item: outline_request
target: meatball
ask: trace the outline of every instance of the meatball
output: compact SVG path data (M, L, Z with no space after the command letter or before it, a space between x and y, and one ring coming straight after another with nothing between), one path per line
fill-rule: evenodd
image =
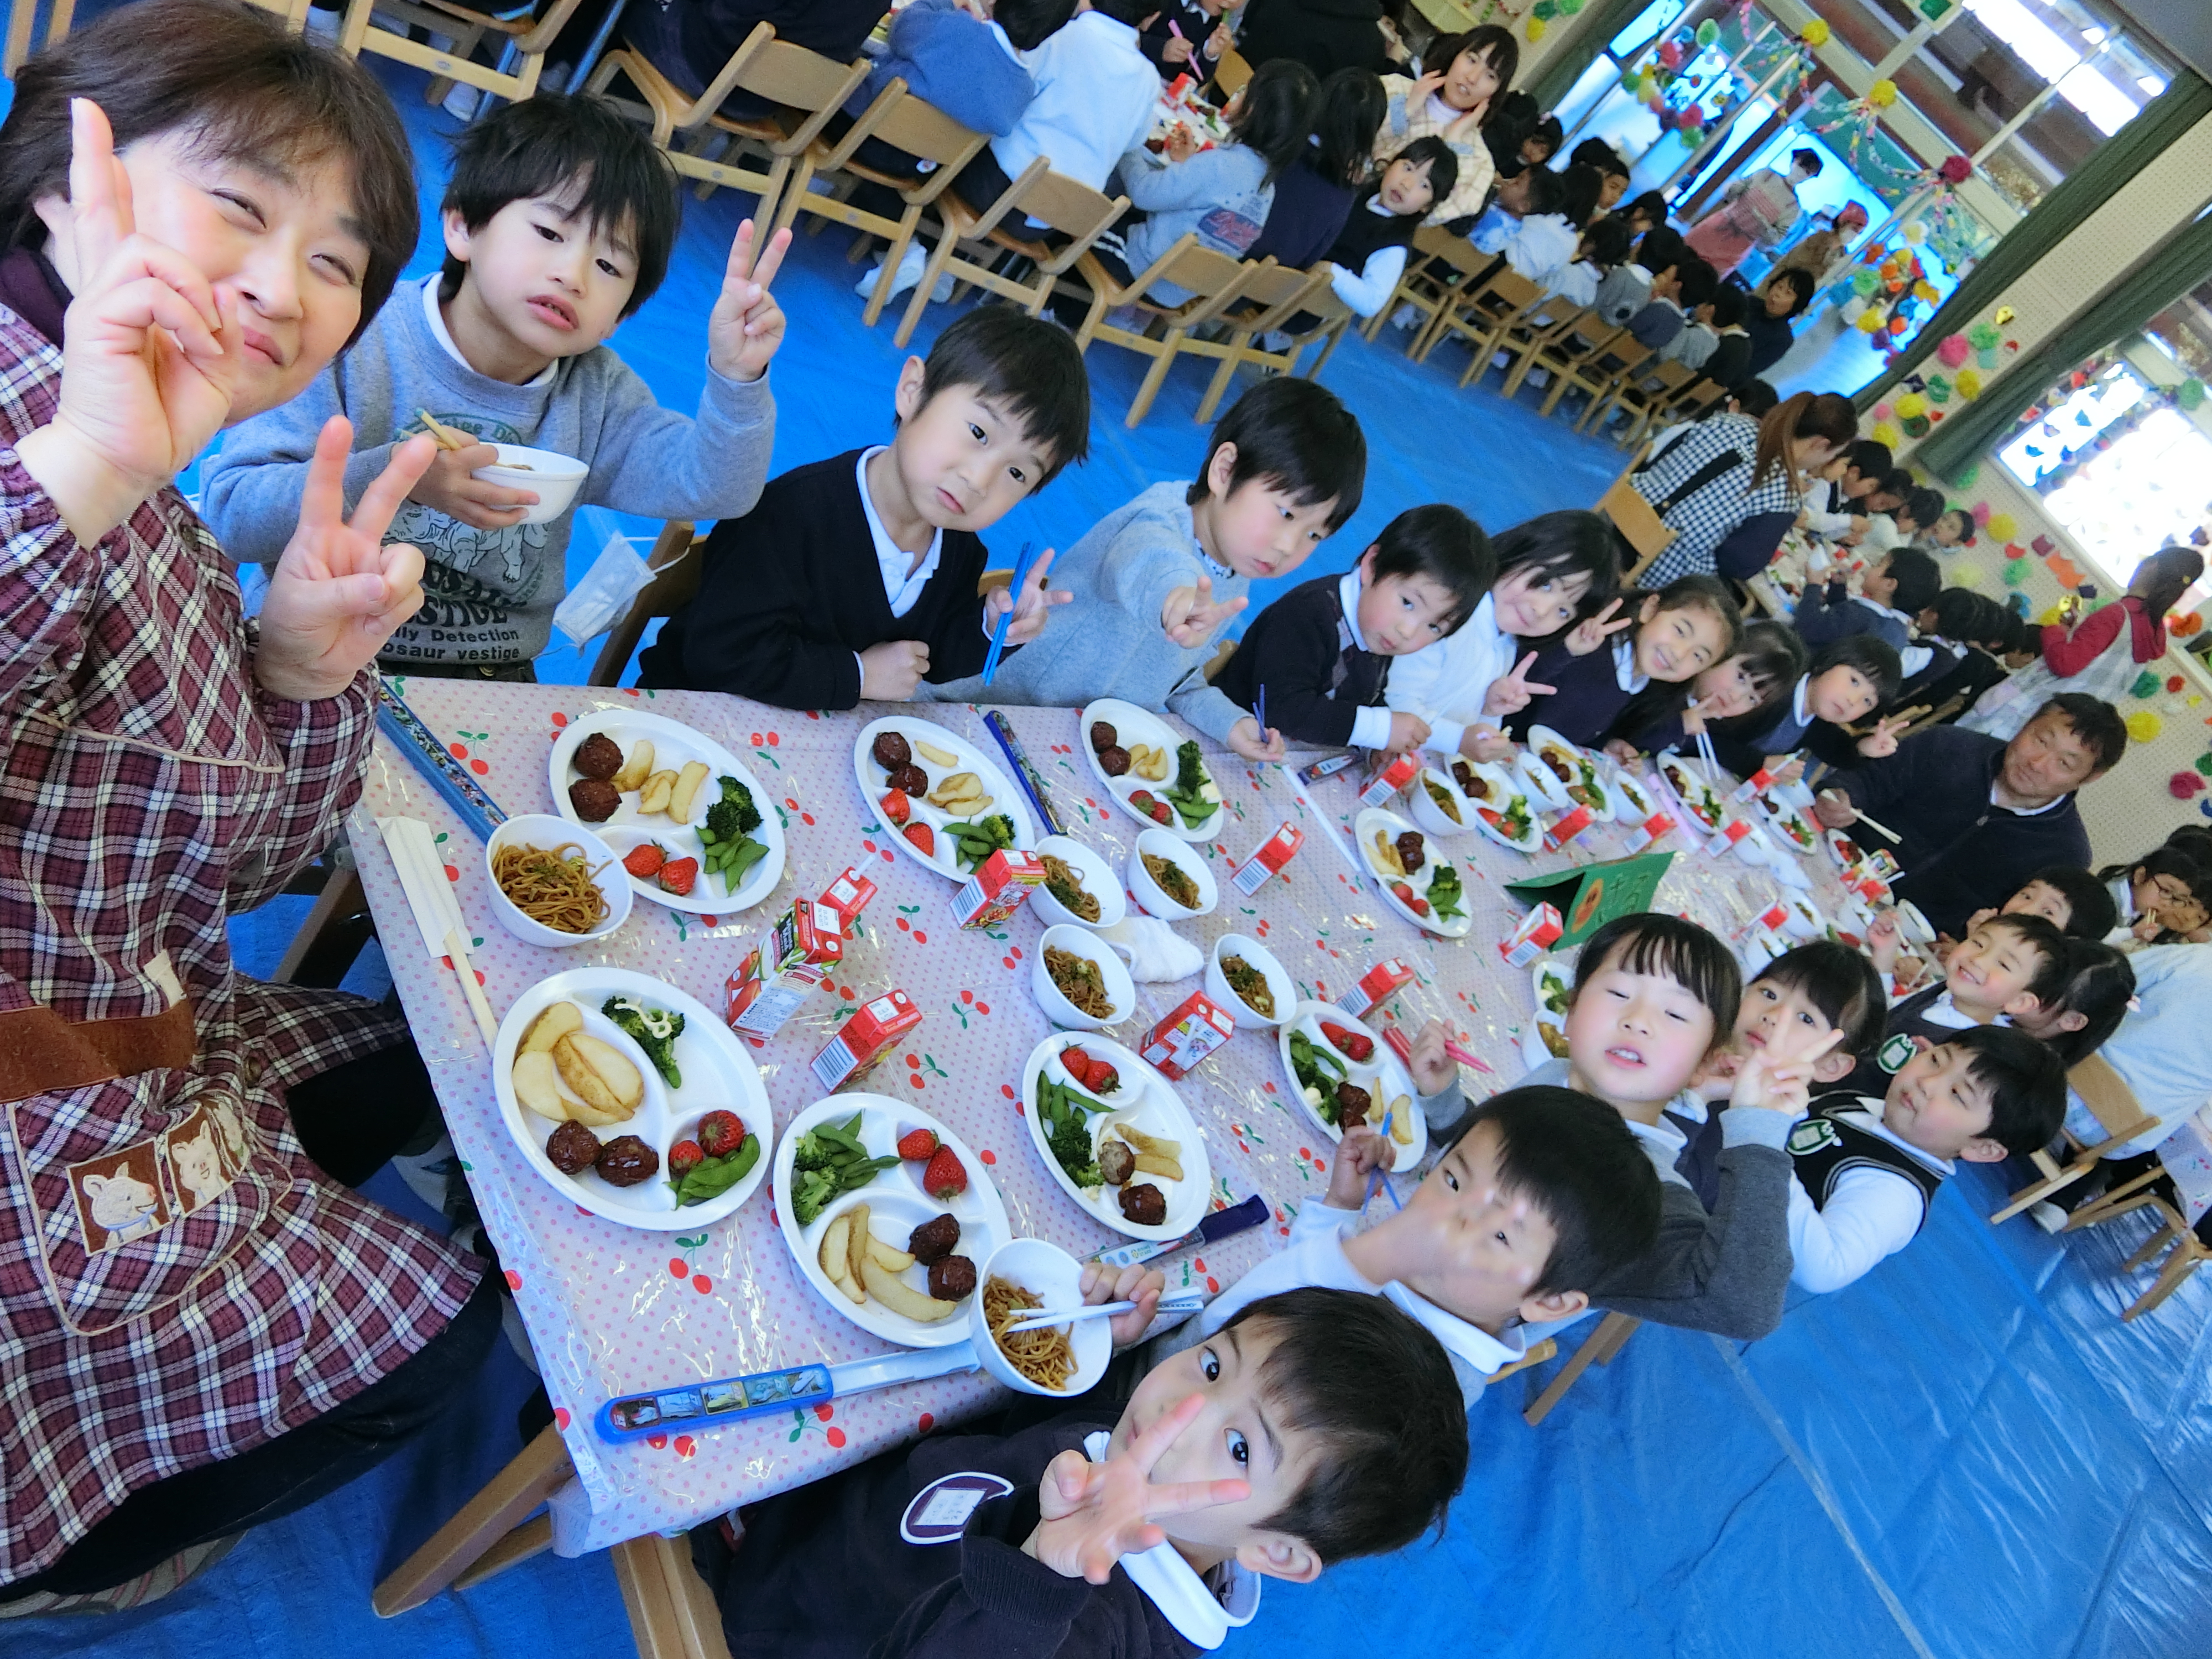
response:
M568 793L571 805L580 819L589 823L601 823L611 817L621 806L621 795L610 782L596 778L583 778L571 784Z
M1135 1225L1159 1225L1165 1222L1167 1212L1165 1197L1156 1186L1147 1182L1123 1188L1120 1194L1120 1203L1125 1218Z
M1410 875L1422 868L1425 861L1424 837L1418 832L1408 830L1396 839L1395 847L1406 872Z
M626 1188L639 1184L658 1173L660 1162L658 1153L635 1135L623 1135L606 1144L599 1157L597 1166L601 1177L613 1186Z
M1097 759L1101 771L1109 777L1117 777L1126 775L1131 768L1131 758L1127 750L1118 746L1109 746L1097 752Z
M593 780L611 779L623 765L623 756L620 747L604 733L592 733L580 744L572 756L571 764L583 778Z
M593 1165L602 1155L601 1143L586 1125L570 1120L556 1126L544 1146L548 1159L564 1174L575 1176Z
M1451 775L1462 790L1470 789L1474 782L1474 775L1469 763L1464 759L1452 761L1450 768Z
M1119 1187L1127 1182L1135 1172L1134 1153L1126 1144L1117 1139L1105 1139L1099 1145L1097 1162L1105 1184Z
M926 796L930 787L927 773L921 768L910 763L900 765L891 770L886 781L890 788L916 798Z
M945 1259L959 1242L961 1229L957 1219L950 1213L942 1213L912 1230L907 1249L921 1264L931 1265Z
M965 1256L951 1254L929 1264L927 1277L927 1294L940 1301L959 1301L972 1294L977 1285L977 1270L974 1262Z
M895 770L909 763L912 759L912 752L907 739L896 732L887 731L879 734L874 742L872 752L878 764L889 770Z
M1115 726L1103 720L1093 722L1090 729L1090 741L1094 752L1102 754L1106 750L1118 746L1118 735Z
M1370 1092L1346 1081L1339 1085L1336 1092L1340 1128L1348 1129L1364 1122L1372 1109L1373 1101Z

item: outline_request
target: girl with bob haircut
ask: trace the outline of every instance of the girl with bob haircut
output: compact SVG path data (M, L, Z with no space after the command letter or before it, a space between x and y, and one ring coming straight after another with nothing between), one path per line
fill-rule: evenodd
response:
M107 15L25 64L0 136L0 441L15 463L0 471L0 610L9 629L0 688L15 803L0 907L0 1054L12 1084L0 1255L40 1265L0 1283L0 1373L14 1404L0 1544L0 1595L24 1613L88 1600L127 1607L188 1575L229 1534L307 1504L388 1455L480 1364L498 1323L498 1300L481 1261L348 1190L437 1121L427 1076L401 1023L361 998L246 980L230 957L228 915L264 902L335 837L359 790L374 730L376 650L420 603L420 553L382 534L434 452L428 437L403 447L344 517L345 421L324 428L292 537L250 629L223 552L173 483L220 429L297 395L374 314L417 240L416 198L404 130L371 75L257 10L209 0L148 0ZM197 1179L165 1182L159 1167L185 1158Z

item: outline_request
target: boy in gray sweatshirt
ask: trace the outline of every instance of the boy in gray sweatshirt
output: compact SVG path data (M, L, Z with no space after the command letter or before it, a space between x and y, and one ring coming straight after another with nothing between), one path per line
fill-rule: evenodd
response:
M1173 694L1205 692L1204 669L1224 623L1246 608L1253 580L1288 574L1358 508L1367 452L1358 422L1331 392L1310 381L1282 376L1254 386L1215 425L1199 480L1157 483L1097 524L1053 565L1054 580L1075 596L1054 617L1049 635L1004 662L987 692L979 677L916 689L933 701L1079 708L1108 696L1164 712ZM1282 740L1238 709L1241 718L1217 735L1247 760L1280 760Z
M643 133L599 99L544 95L501 109L462 137L442 208L447 257L441 274L401 286L359 339L296 400L234 428L205 466L204 516L240 562L274 562L288 540L317 433L333 415L352 421L356 447L345 480L349 511L401 441L427 429L423 412L476 441L441 451L392 524L386 539L416 544L425 556L423 607L391 636L380 659L388 672L529 680L565 588L565 554L575 506L592 503L651 518L708 520L740 516L754 506L767 476L775 415L765 372L783 336L784 319L768 289L789 239L784 232L756 259L751 222L740 228L708 327L708 371L696 420L658 407L648 386L603 343L665 277L678 221L674 174ZM545 523L523 522L538 495L475 477L497 458L492 444L520 445L577 459L590 469L568 506Z

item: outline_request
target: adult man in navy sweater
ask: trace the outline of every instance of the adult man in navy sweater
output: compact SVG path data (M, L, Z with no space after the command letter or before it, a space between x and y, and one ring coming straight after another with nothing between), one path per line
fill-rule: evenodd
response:
M2089 841L2074 794L2118 764L2127 745L2126 730L2118 712L2102 700L2075 692L2051 697L2010 743L1950 726L1937 726L1905 740L1893 757L1828 777L1814 812L1829 828L1849 829L1863 811L1898 830L1895 854L1906 873L1894 884L1897 897L1917 904L1938 930L1958 938L1974 911L2000 905L2039 868L2057 864L2077 867L2089 864ZM1855 837L1872 846L1883 844L1863 826Z

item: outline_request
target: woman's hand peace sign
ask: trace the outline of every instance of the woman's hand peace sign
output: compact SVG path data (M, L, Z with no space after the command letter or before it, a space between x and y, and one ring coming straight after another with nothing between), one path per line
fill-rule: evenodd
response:
M1616 617L1626 601L1617 597L1595 616L1584 619L1567 636L1565 642L1566 649L1573 655L1583 656L1595 651L1611 635L1635 625L1638 618L1632 615Z

